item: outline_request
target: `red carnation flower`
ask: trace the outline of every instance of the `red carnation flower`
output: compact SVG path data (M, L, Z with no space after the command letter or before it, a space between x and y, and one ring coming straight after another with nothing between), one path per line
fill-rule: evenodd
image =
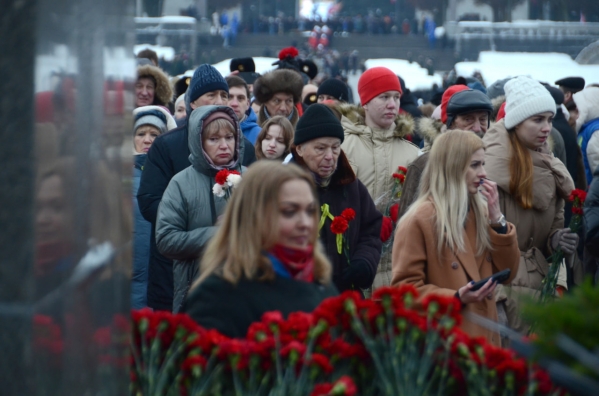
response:
M398 172L402 173L407 174L407 170L408 171L406 167L402 166L399 166L398 168Z
M582 208L578 207L573 207L572 209L572 213L575 215L582 215L584 214L584 210Z
M499 376L505 376L509 371L513 374L517 382L521 382L525 381L528 375L527 367L526 362L522 359L513 359L504 361L497 365L496 370Z
M182 366L182 370L187 371L191 371L196 367L203 369L206 367L207 362L205 358L203 356L199 355L194 355L196 356L191 356L189 357L183 362Z
M97 329L93 335L93 339L96 344L100 347L102 347L107 348L111 346L112 342L112 335L111 328L107 326Z
M230 173L228 170L224 169L223 169L216 174L215 178L215 182L220 185L225 185L225 184Z
M570 194L570 195L568 199L573 202L577 199L579 200L581 205L583 204L586 199L586 197L587 193L584 191L580 189L574 189Z
M391 236L393 233L393 222L391 218L387 216L383 216L383 221L381 226L380 237L381 241L384 242L388 241Z
M325 383L321 384L316 384L313 389L313 390L310 395L311 396L324 396L329 395L332 389L333 389L333 385L329 383Z
M353 396L357 394L357 388L354 382L351 377L345 375L340 378L333 386L331 393L334 395L345 396Z
M288 47L281 50L278 55L279 60L284 60L288 57L293 58L297 57L299 54L297 48L293 47Z
M325 355L317 353L313 353L311 357L310 364L308 365L317 367L324 372L324 373L329 374L333 372L333 367L330 362L328 358Z
M384 301L390 299L393 306L403 308L406 302L406 299L412 301L418 297L418 293L416 288L411 284L404 284L398 287L386 286L388 287L381 287L375 290L372 295L372 300L379 301Z
M266 324L262 322L253 322L250 326L247 332L246 339L253 341L262 341L266 339L269 333L269 330Z
M397 223L398 217L399 208L399 204L398 203L394 203L389 209L389 215L394 223Z
M348 222L345 218L341 216L336 216L332 222L330 227L331 231L335 234L342 234L346 232L348 228L349 227Z
M356 215L355 211L351 208L346 208L348 209L343 210L341 214L341 217L345 218L348 222L354 220L354 219Z
M247 356L249 355L251 343L245 340L239 339L229 339L218 344L218 358L223 360L225 359L238 358L237 365L236 369L242 369L247 363Z
M284 319L280 311L270 311L270 312L266 312L263 314L261 319L263 323L270 325L271 324L280 325L283 321Z
M300 357L304 355L306 348L306 346L302 343L298 341L294 340L293 340L281 349L280 354L283 357L287 357L293 351L295 351Z

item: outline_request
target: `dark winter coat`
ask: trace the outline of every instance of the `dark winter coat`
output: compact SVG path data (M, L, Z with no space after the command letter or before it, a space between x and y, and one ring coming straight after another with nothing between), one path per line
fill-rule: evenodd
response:
M553 127L558 130L563 139L566 156L566 162L565 164L576 186L578 186L578 159L582 157L582 154L576 140L576 133L570 126L563 113L561 108L558 108L555 116L553 120Z
M261 129L257 122L257 117L255 113L251 107L250 107L247 114L245 119L240 123L241 129L245 138L249 140L254 146Z
M566 160L565 164L568 171L574 182L576 188L586 190L586 181L584 175L584 165L582 159L582 153L577 143L575 131L571 127L563 114L562 109L558 107L556 114L553 120L553 126L561 135L563 139L566 156ZM568 225L570 222L572 204L567 201L565 205L564 215L565 217L564 224Z
M156 248L155 233L156 219L159 205L163 194L173 176L191 165L189 160L188 133L187 123L181 127L157 137L151 147L143 170L137 197L140 210L144 218L152 224L152 229L150 245L150 259L148 277L148 306L157 310L172 310L173 298L173 284L172 261L161 255ZM245 149L242 164L247 167L256 160L255 152L251 143L245 139Z
M349 248L349 262L344 252L338 253L335 234L330 230L331 220L327 217L320 232L320 239L323 244L326 253L333 266L333 282L340 292L351 289L365 289L371 286L374 280L381 255L382 243L380 239L380 234L382 223L382 215L377 209L365 186L356 177L345 155L342 151L339 157L336 171L327 187L317 187L320 205L328 204L330 213L334 216L340 216L344 209L351 208L357 213L355 219L349 222L349 227L344 236ZM307 169L305 162L293 149L294 162Z
M586 246L592 255L599 259L599 176L599 167L597 167L594 172L593 182L590 185L584 207L585 240Z
M191 165L173 177L163 195L158 211L156 223L156 244L159 252L168 258L174 260L172 269L174 286L173 303L173 312L178 312L193 281L199 274L198 260L204 248L216 231L217 218L224 213L227 201L224 197L216 197L212 190L215 183L215 175L220 169L209 163L205 156L202 146L202 133L204 120L211 114L217 111L228 111L230 117L236 120L233 110L227 106L204 106L194 110L189 119L189 143ZM243 139L237 146L236 158L241 158L244 151ZM228 169L243 170L237 159ZM241 136L239 125L236 121L237 137Z
M132 185L133 195L132 199L133 203L134 220L133 271L131 285L131 309L141 309L147 306L147 295L148 269L150 253L150 236L152 227L151 223L144 219L139 209L137 194L139 187L143 166L147 156L146 154L134 155L134 167Z
M183 311L189 314L197 323L208 329L215 329L227 336L239 338L245 337L249 326L254 322L259 321L264 313L272 311L280 311L284 317L293 312L311 312L325 299L338 294L333 285L324 285L295 280L276 275L274 281L262 281L241 279L235 286L217 275L211 275L190 292Z

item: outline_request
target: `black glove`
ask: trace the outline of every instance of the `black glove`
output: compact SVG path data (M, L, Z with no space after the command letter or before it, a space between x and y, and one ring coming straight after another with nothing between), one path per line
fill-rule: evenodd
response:
M340 288L344 290L348 290L352 288L350 287L365 289L371 286L374 279L374 275L370 266L365 260L357 260L352 262L344 268L339 284Z

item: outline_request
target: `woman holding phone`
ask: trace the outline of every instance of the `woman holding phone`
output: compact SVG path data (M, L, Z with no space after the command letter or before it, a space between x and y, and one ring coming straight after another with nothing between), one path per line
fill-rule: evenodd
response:
M393 273L392 286L406 283L413 284L419 291L421 298L430 293L456 297L461 302L463 311L471 312L496 321L497 315L493 294L497 284L490 279L479 290L474 290L474 283L508 268L512 274L504 281L508 283L517 271L520 254L517 243L515 227L506 221L500 210L498 193L496 184L486 178L484 144L478 136L468 131L453 131L440 137L432 149L420 186L419 198L402 218L397 227L393 248ZM483 336L494 345L500 345L500 334L483 328L465 318L461 328L472 336Z

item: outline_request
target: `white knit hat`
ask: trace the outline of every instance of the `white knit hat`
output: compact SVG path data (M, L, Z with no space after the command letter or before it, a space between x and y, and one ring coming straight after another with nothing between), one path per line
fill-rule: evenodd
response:
M510 129L514 127L534 115L546 112L556 113L556 105L553 98L547 89L537 81L525 76L519 76L508 81L505 85L506 106L505 111L506 115L504 121L506 129Z

